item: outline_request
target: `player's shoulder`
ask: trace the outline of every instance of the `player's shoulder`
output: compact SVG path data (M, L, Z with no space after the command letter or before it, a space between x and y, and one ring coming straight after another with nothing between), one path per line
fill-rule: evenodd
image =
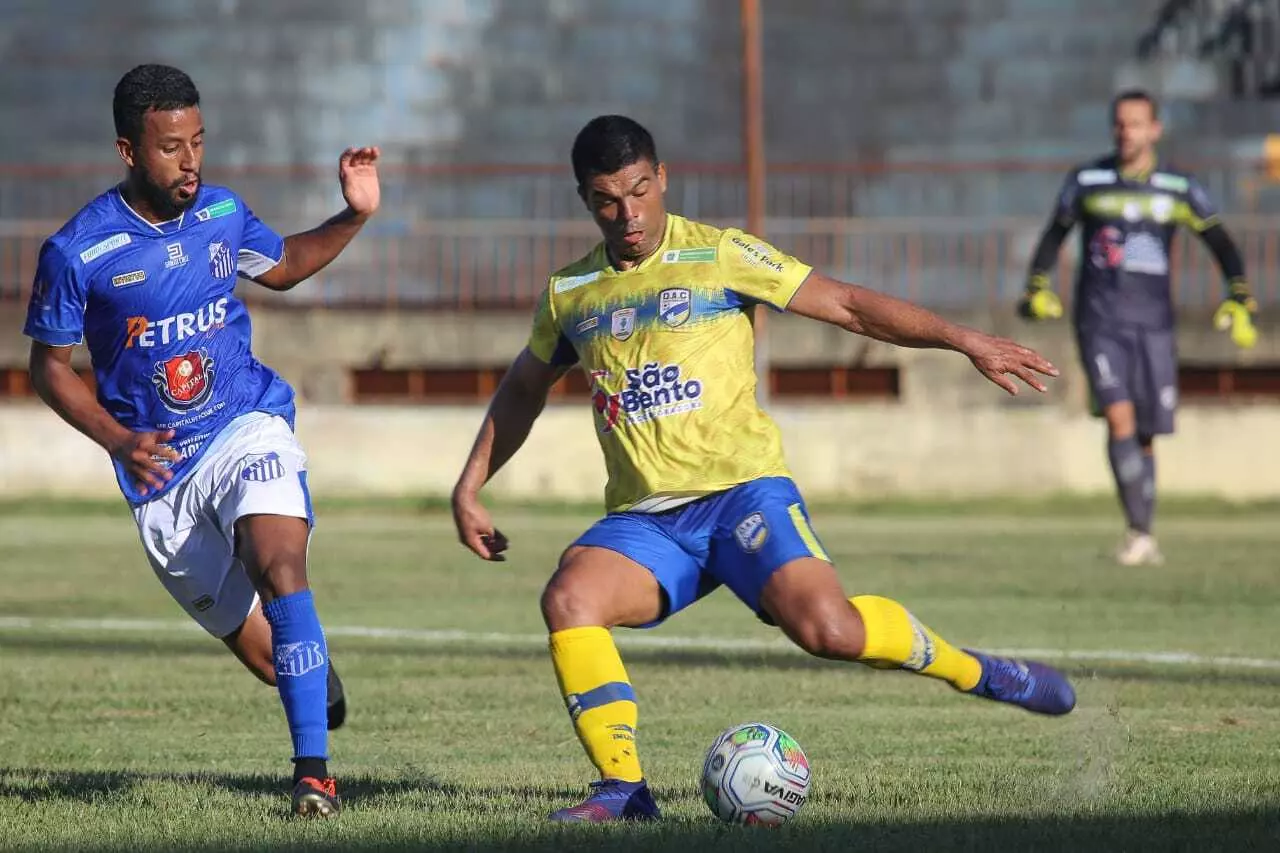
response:
M1119 181L1119 170L1115 157L1109 155L1087 161L1074 166L1070 173L1075 183L1081 187L1102 186L1114 184Z
M227 187L211 184L204 184L201 188L200 196L192 210L192 216L197 223L228 216L243 216L247 208L240 196L233 190Z
M1197 182L1191 171L1169 162L1160 162L1149 178L1149 185L1154 189L1174 193L1188 193Z
M42 255L47 258L51 255L65 264L85 265L133 242L141 231L121 207L122 202L117 196L117 190L112 188L99 195L85 205L55 232L47 238L42 249Z
M598 243L587 254L552 273L548 281L548 286L553 293L561 293L589 283L599 277L609 265L603 243Z
M716 248L728 232L742 233L736 229L722 229L711 225L674 214L668 214L668 232L666 244L668 251L685 251Z

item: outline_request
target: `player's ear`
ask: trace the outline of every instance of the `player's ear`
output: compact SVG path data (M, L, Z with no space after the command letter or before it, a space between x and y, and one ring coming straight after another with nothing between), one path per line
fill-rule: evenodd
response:
M667 189L667 172L665 168L665 164L660 162L656 167L656 172L658 180L658 184L661 192L665 193Z
M135 164L133 146L130 140L124 137L118 137L116 141L117 152L120 158L129 168L133 168Z
M1164 128L1162 122L1157 119L1154 123L1153 132L1153 141L1158 142L1162 137Z

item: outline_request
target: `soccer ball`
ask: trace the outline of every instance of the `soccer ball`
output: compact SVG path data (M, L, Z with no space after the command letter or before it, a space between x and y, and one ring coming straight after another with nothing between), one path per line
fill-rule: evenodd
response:
M707 753L703 767L701 785L703 798L713 813L724 822L776 826L794 817L806 801L810 782L810 769L807 757L797 742L782 730L764 723L749 723L731 727L718 736Z

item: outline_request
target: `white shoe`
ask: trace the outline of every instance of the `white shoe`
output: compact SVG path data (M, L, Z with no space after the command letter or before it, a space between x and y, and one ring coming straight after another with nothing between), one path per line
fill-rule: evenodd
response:
M1114 557L1120 565L1130 567L1145 565L1161 565L1164 560L1155 539L1151 534L1128 530Z

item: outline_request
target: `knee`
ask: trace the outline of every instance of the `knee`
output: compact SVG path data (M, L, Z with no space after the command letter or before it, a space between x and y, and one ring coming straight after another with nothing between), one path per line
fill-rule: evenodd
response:
M589 625L613 626L604 624L601 606L589 583L585 583L579 573L574 571L574 558L578 550L571 548L562 557L558 569L544 589L540 603L545 624L551 632Z
M806 652L819 658L850 661L857 660L863 651L865 640L861 623L850 607L848 613L831 612L806 617L800 624L793 626L789 632L794 642Z
M544 589L540 602L542 615L549 630L554 631L590 624L595 624L597 620L595 610L589 598L578 585L553 578Z

